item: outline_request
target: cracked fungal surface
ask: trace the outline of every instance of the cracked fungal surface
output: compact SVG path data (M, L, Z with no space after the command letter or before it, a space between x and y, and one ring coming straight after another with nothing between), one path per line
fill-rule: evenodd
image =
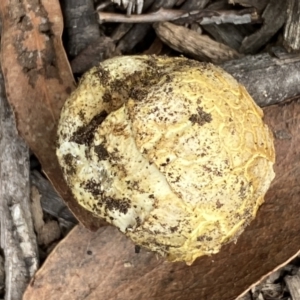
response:
M83 207L116 226L137 244L162 254L172 261L186 261L189 265L199 256L218 252L222 245L236 239L254 217L274 176L273 165L275 158L272 135L262 119L263 114L243 87L219 67L183 58L173 58L149 56L135 56L113 58L102 63L84 75L77 89L66 102L62 112L58 130L58 147L57 154L66 179L76 199Z

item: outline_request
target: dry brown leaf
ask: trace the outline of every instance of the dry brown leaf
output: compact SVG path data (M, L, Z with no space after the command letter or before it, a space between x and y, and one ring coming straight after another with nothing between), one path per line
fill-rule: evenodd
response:
M299 217L300 205L300 186L299 182L300 174L300 137L299 133L300 123L300 100L280 105L265 108L265 119L275 134L275 144L277 155L275 170L277 175L266 197L266 202L261 208L257 217L240 237L236 244L231 243L223 247L219 254L200 258L190 268L183 263L170 263L158 258L153 254L142 250L139 254L135 253L133 243L113 227L103 227L96 233L92 233L82 227L77 227L58 246L35 277L25 293L24 300L81 299L91 300L102 299L123 299L138 300L142 299L187 300L199 299L220 300L232 300L275 268L290 259L299 251L300 239L300 221Z
M33 0L0 0L0 11L2 22L1 51L1 62L4 75L7 94L8 99L14 110L18 129L20 134L39 159L46 174L56 189L68 205L76 217L87 227L95 230L101 226L101 220L86 211L74 201L72 196L64 181L55 153L56 135L56 127L62 105L69 94L75 87L71 71L62 45L61 38L63 27L63 22L59 2L52 0L37 1Z

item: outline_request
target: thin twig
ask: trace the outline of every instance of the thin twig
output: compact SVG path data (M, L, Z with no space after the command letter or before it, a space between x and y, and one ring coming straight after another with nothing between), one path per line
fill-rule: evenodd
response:
M261 21L261 17L257 13L256 9L252 8L237 10L217 10L219 11L206 9L196 11L192 11L187 13L179 18L176 22L177 24L181 24L197 22L197 23L202 25L215 24L231 23L236 24L241 24L256 23Z
M99 17L99 22L102 23L112 22L113 23L151 23L169 21L177 19L186 13L185 11L161 8L157 11L153 13L137 15L133 15L129 16L122 14L111 13L109 12L98 11Z
M185 23L197 22L202 25L205 25L214 23L218 24L225 23L244 24L256 22L260 22L260 17L257 13L255 9L232 10L222 11L202 10L187 12L183 10L168 9L162 8L157 11L153 13L138 15L131 15L130 17L126 15L100 11L98 11L99 17L99 22L102 23L112 22L113 23L117 22L122 23L152 23L161 22L172 21L176 20L176 22Z

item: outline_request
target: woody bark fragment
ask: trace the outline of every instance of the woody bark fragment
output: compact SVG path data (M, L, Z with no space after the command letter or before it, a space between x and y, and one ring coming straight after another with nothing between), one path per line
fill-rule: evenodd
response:
M19 137L16 130L14 117L8 103L5 95L4 82L2 72L0 72L0 213L1 249L4 255L5 279L5 299L21 299L23 293L28 283L38 268L39 263L37 246L35 234L33 230L32 217L30 210L30 201L29 164L29 151L23 140Z
M300 87L298 78L300 77L300 54L288 54L282 49L273 48L273 56L267 53L259 54L250 56L249 55L239 59L226 62L221 65L224 69L233 75L238 81L244 85L257 104L261 106L265 106L278 103L288 98L292 98L300 94Z
M291 51L296 51L300 49L300 20L299 16L300 10L300 4L299 0L289 0L288 3L288 10L287 15L288 15L284 30L284 43L286 48Z
M215 63L220 63L240 56L238 52L231 48L223 44L216 42L206 35L201 35L196 32L182 26L175 25L166 21L165 23L159 23L153 25L156 32L159 38L171 48L177 51L181 52L194 58L201 61L211 61ZM183 44L182 41L186 41Z
M180 8L180 9L188 11L202 9L209 3L209 0L188 0L183 3L183 4Z
M94 9L94 4L92 0L62 0L61 3L64 14L65 29L67 33L67 48L68 54L72 57L76 56L92 42L96 40L100 36L100 32L98 24L97 16Z
M261 12L265 8L269 1L270 0L229 0L228 2L231 4L239 4L246 7L254 7L259 11Z
M244 39L240 48L240 53L254 53L266 44L282 27L286 20L287 14L286 16L287 10L287 1L283 0L270 0L265 9L262 15L264 21L262 27L254 33L252 35L248 36Z

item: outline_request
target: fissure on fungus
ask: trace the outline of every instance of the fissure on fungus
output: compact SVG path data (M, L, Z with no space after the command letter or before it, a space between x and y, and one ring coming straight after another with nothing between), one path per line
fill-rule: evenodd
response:
M218 252L222 245L236 239L255 216L274 177L273 166L275 155L272 135L262 119L262 110L256 105L243 86L220 68L211 64L203 63L181 57L175 58L148 56L124 56L108 60L93 68L83 76L78 87L67 100L62 111L58 129L58 144L57 155L67 182L75 198L83 207L117 227L137 244L164 255L171 261L184 261L190 265L197 257Z

